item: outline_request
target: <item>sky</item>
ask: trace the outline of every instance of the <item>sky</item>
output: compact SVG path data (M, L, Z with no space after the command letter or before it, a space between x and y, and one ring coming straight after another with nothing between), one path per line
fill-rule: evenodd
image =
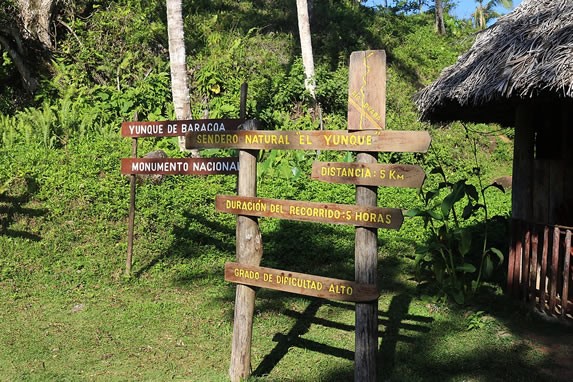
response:
M468 19L471 15L475 9L477 2L474 0L457 0L458 4L452 13L459 18ZM384 4L386 2L383 0L368 0L365 4L371 6ZM501 14L505 14L509 12L508 10L500 6L495 9ZM520 4L522 0L513 0L514 7ZM484 0L484 3L487 3L487 0ZM389 0L388 3L392 3Z
M453 10L453 14L458 17L466 19L470 18L471 14L475 11L477 1L473 0L458 0L458 6ZM499 14L505 14L511 11L506 9L503 7L499 6L495 8ZM513 0L514 7L518 6L521 2L521 0ZM485 0L484 3L488 3Z

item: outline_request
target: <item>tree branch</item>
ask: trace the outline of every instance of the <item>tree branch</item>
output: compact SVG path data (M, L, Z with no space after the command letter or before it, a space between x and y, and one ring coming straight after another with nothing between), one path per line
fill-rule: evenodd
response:
M39 84L37 80L32 76L30 71L27 66L23 57L16 49L12 47L9 40L4 36L0 34L0 44L8 53L14 62L18 71L19 72L25 89L28 93L33 94L36 90Z

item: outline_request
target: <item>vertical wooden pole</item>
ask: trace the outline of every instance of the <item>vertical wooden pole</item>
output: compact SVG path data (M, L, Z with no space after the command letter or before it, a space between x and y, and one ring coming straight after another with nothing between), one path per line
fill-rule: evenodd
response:
M125 273L128 277L131 273L133 251L134 229L134 224L136 204L136 174L130 174L130 202L128 220L128 243L126 264ZM133 158L137 158L137 151L138 145L137 138L132 138L132 151L131 155Z
M532 237L532 251L531 249L532 256L530 266L529 299L531 306L535 307L538 295L537 291L538 286L537 282L538 278L538 248L539 236L538 227L536 224L533 228Z
M553 246L551 262L550 279L550 293L549 310L549 314L554 315L556 314L555 309L557 301L557 282L559 263L559 252L561 231L556 225L553 229Z
M519 299L520 288L521 282L521 267L523 255L523 241L524 235L523 233L527 224L527 223L521 220L518 220L516 226L516 237L517 239L515 247L515 253L513 275L513 279L514 281L512 295Z
M348 130L377 130L385 128L386 88L386 55L384 50L352 52L350 59L349 79L348 116ZM357 303L355 307L355 381L376 381L376 362L378 347L378 300L366 303ZM377 229L363 227L357 227L355 235L355 282L377 285ZM356 186L356 204L363 206L377 206L377 187ZM357 163L377 163L377 153L357 153Z
M540 281L540 292L539 309L544 312L546 309L546 301L547 279L547 263L549 248L549 226L545 225L544 228L544 234L542 254L541 264Z
M572 233L570 229L566 229L565 244L564 261L563 272L563 285L561 297L561 318L564 318L567 313L568 306L569 292L570 266L571 250L571 241Z
M238 284L236 290L231 359L229 371L231 382L238 382L248 377L251 373L251 350L253 319L256 289L250 286ZM262 240L257 218L248 216L238 215L236 233L236 253L237 263L259 266L262 256ZM240 150L239 158L238 196L257 196L257 150ZM244 130L257 130L256 121L250 120L243 124ZM245 109L243 105L246 97L241 96L242 107L241 116L244 117ZM242 86L242 95L246 93L246 85Z
M532 224L527 224L526 226L524 244L524 248L523 252L521 285L522 291L522 295L521 297L524 302L526 302L529 294L529 281L530 277L529 273L530 269L530 262L531 238L531 234Z
M365 303L357 303L355 309L355 381L376 381L376 359L378 344L378 300ZM377 229L362 227L357 227L355 237L355 281L359 283L372 284L377 284ZM356 186L356 199L357 205L366 206L377 206L377 187ZM356 162L363 163L377 163L377 153L358 153Z
M516 251L517 239L517 220L512 218L510 220L510 243L508 264L507 281L506 293L511 296L513 296L514 284L518 280L514 280L514 274L515 260L517 255Z

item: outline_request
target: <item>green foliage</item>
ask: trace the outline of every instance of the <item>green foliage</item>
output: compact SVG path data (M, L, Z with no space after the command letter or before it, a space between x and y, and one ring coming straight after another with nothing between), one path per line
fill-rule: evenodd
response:
M406 216L413 217L417 216L422 218L429 235L427 244L419 246L416 251L416 267L419 278L423 279L427 278L436 283L442 296L450 296L457 304L463 304L476 293L482 282L482 276L491 277L495 264L500 265L505 257L499 249L488 246L487 236L488 224L487 205L484 191L490 187L499 187L494 184L485 187L478 191L474 185L468 184L466 179L462 179L454 183L448 181L443 170L439 167L432 170L430 174L439 174L442 181L436 187L420 193L424 202L424 207L409 210ZM475 235L468 226L461 224L473 219L481 209L485 212L482 219L484 234L481 250L478 254L477 259L472 258L472 240Z
M480 311L473 312L469 314L468 315L466 319L467 325L467 330L469 331L483 329L487 324L487 316L485 316L485 312L480 310Z

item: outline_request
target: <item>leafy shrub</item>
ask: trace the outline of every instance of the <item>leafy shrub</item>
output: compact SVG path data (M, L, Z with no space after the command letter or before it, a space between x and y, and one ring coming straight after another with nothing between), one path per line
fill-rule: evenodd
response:
M491 187L497 187L504 191L502 187L495 184L486 186L479 191L465 179L460 180L454 183L449 182L441 168L435 168L430 174L440 174L442 179L437 188L428 190L422 193L425 207L412 209L407 212L407 216L412 217L418 216L423 218L424 224L428 231L429 237L426 245L417 246L416 265L419 277L426 277L430 274L430 279L436 283L442 295L451 297L457 304L462 304L472 297L480 286L483 280L483 276L491 276L496 258L498 265L503 262L504 256L498 248L488 247L488 217L485 190ZM481 249L476 263L472 262L472 232L468 226L463 226L462 222L470 221L480 210L484 210L483 227L485 232ZM446 196L441 192L446 190Z

